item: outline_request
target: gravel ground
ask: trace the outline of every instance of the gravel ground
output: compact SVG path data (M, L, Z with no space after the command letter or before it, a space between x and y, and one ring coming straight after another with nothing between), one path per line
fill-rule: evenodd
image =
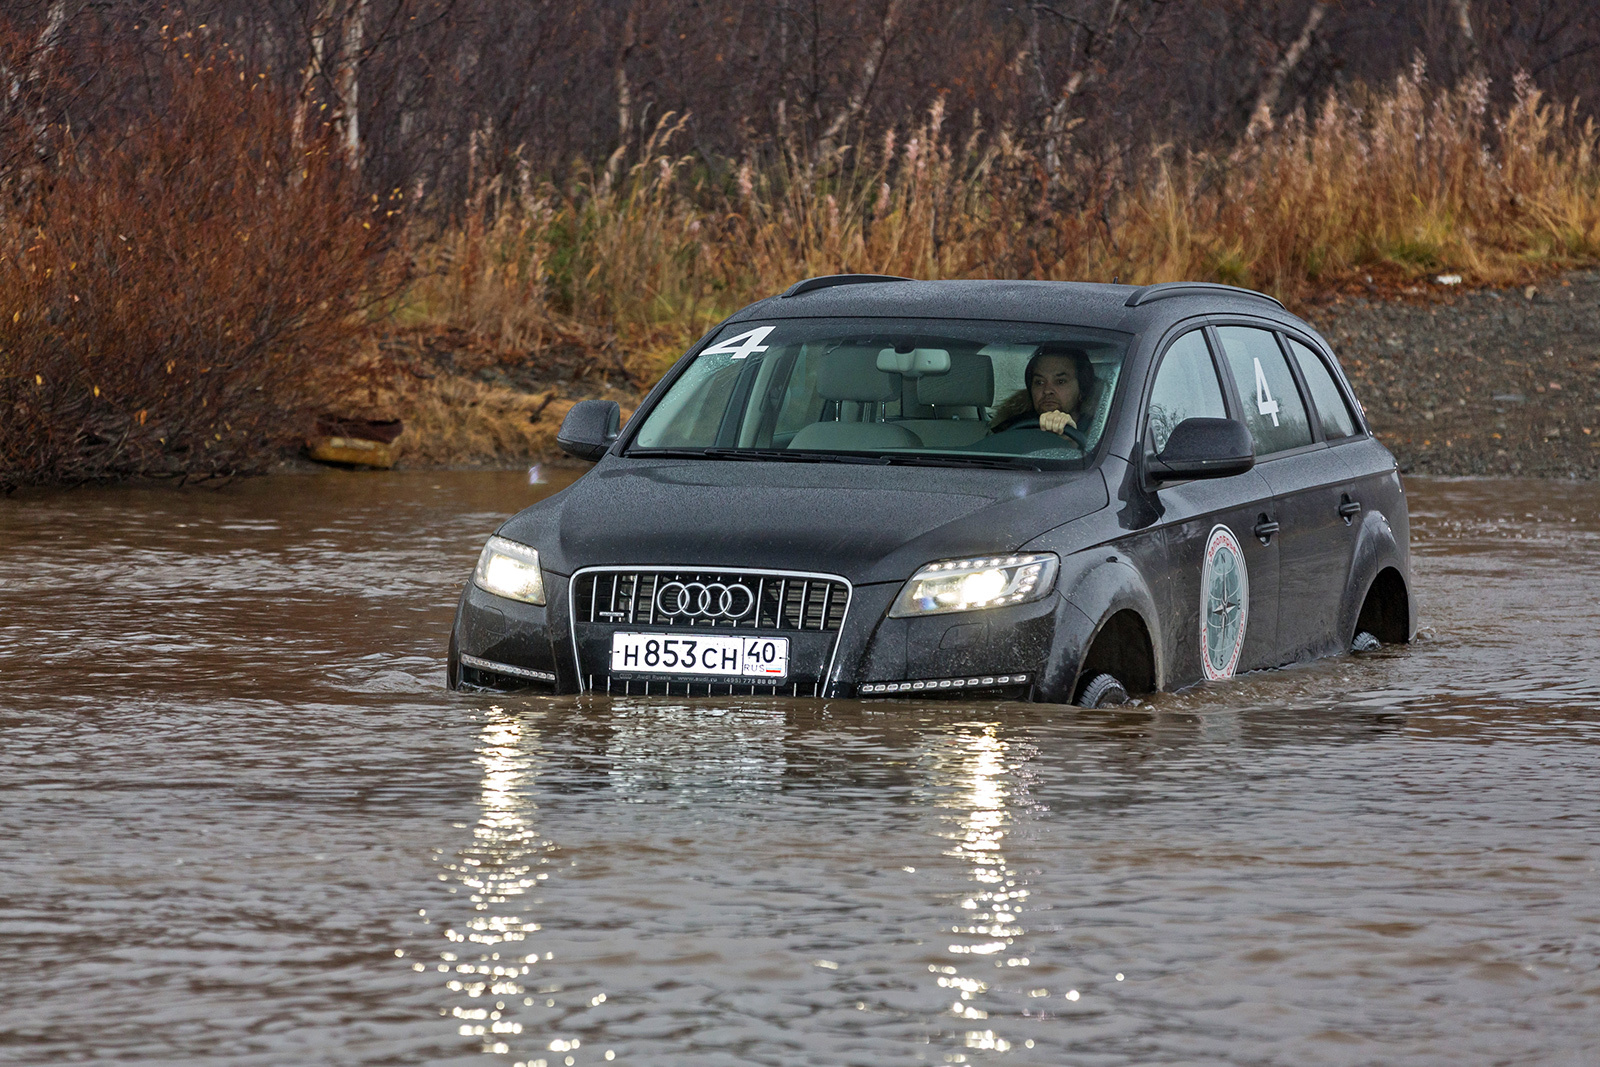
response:
M1411 293L1400 301L1341 300L1308 309L1305 315L1334 346L1364 406L1373 429L1398 458L1403 470L1446 475L1509 475L1600 479L1600 272L1582 272L1548 280L1524 290Z

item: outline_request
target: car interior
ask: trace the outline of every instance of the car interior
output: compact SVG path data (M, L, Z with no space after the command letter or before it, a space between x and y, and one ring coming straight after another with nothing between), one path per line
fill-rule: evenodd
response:
M1084 443L1035 428L994 434L990 426L998 407L1023 389L1026 365L1043 343L1063 344L1057 337L1041 343L988 343L941 338L897 344L880 336L862 340L830 338L772 347L758 359L724 360L721 366L691 367L652 414L635 443L641 448L698 446L876 453L898 451L1019 454L1078 460L1094 449L1104 429L1121 367L1123 346L1095 338L1066 342L1089 356L1094 384L1075 412Z
M775 432L772 446L812 450L860 451L886 449L967 450L991 437L990 420L998 402L1023 388L1023 372L1037 345L996 345L979 348L880 348L874 351L842 345L822 353L815 374L816 419L787 436ZM1089 415L1080 427L1091 450L1103 431L1121 364L1114 352L1097 361L1091 351L1095 385L1082 409ZM1082 454L1075 442L1064 439L1058 447ZM997 377L1008 385L997 390Z

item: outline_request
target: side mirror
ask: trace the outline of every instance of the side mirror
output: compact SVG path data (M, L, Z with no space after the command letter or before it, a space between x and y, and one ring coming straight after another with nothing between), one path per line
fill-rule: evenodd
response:
M1249 430L1243 423L1234 420L1213 418L1189 418L1173 429L1164 450L1148 462L1148 473L1153 480L1220 478L1244 473L1253 467L1255 459L1253 443Z
M585 400L577 403L568 411L557 434L557 444L564 451L574 457L590 461L597 461L606 453L619 434L621 417L619 405L615 401L603 400Z

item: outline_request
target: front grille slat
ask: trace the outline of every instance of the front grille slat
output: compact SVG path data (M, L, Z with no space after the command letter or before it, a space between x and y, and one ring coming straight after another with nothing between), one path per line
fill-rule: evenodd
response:
M799 574L744 573L736 570L700 571L668 571L621 568L585 572L573 580L572 596L579 621L611 625L641 625L696 629L756 629L783 632L836 632L841 628L850 595L849 585L841 579ZM711 590L705 602L709 610L701 610L700 588L711 586L732 587L736 604L749 604L743 613L730 617L720 612L721 590ZM668 615L659 601L662 588L680 582L688 589L669 591L670 607L681 606L691 609L680 615Z

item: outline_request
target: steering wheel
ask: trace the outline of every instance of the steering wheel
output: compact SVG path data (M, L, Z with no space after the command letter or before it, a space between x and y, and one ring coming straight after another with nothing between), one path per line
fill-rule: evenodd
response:
M1080 450L1087 451L1087 436L1080 430L1071 426L1066 426L1060 434L1075 442ZM1018 420L1005 428L1008 430L1017 429L1035 429L1045 433L1040 426L1039 418L1035 416Z

